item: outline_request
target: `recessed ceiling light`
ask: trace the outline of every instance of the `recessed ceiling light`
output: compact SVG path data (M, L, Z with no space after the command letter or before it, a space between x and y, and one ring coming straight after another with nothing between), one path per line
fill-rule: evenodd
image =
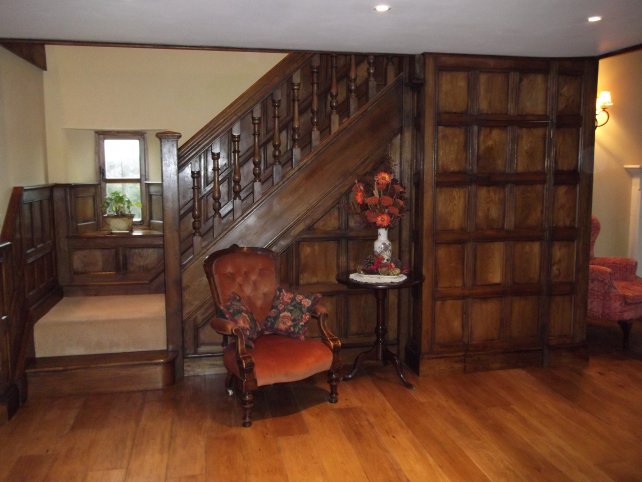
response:
M590 16L592 17L588 17L588 21L593 23L594 22L598 22L602 20L602 17L600 16Z
M388 11L392 8L389 5L381 4L377 5L373 8L379 13L383 13Z

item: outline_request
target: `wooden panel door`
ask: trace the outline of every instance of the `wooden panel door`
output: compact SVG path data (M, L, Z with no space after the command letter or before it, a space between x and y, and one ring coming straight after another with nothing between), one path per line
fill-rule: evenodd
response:
M584 322L592 160L591 146L593 141L593 103L596 62L436 55L426 55L424 196L427 200L423 217L424 254L423 323L420 341L423 358L441 367L447 359L466 369L539 361L547 348L582 344L585 334Z

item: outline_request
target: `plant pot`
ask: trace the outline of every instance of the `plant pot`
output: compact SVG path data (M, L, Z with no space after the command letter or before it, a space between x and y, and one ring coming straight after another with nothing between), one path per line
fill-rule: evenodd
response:
M103 218L104 225L109 231L114 232L131 232L133 229L133 225L134 213L129 215L104 215Z

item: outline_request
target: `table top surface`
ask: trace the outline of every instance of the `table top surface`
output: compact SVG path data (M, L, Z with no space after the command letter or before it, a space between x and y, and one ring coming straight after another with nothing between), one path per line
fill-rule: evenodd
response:
M405 280L396 282L376 282L378 283L361 282L354 280L349 277L352 272L342 272L337 274L336 278L338 282L349 287L358 288L383 289L389 289L402 288L416 285L424 281L423 275L418 276L414 273L406 273L407 277Z

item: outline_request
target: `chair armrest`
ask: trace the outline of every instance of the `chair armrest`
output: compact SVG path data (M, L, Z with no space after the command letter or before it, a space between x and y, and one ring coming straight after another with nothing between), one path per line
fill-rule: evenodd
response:
M237 349L237 356L240 357L247 354L246 349L244 335L240 327L231 321L223 318L214 317L210 321L210 326L218 333L225 336L234 336Z
M236 325L231 321L223 318L213 317L210 321L210 326L217 332L222 335L233 335L233 330Z
M613 272L610 268L598 265L591 265L589 267L589 290L602 291L604 292L614 288L613 279Z
M341 347L341 342L339 338L331 332L327 325L327 320L328 314L327 309L318 303L311 314L311 316L317 320L323 343L334 353L337 354Z
M599 265L589 264L589 271L588 296L588 316L598 319L604 317L604 312L605 302L610 299L610 295L615 289L613 282L613 271L609 268Z
M591 259L590 264L605 267L613 271L612 276L613 280L624 280L629 281L636 278L637 262L635 259L622 257L598 257Z

